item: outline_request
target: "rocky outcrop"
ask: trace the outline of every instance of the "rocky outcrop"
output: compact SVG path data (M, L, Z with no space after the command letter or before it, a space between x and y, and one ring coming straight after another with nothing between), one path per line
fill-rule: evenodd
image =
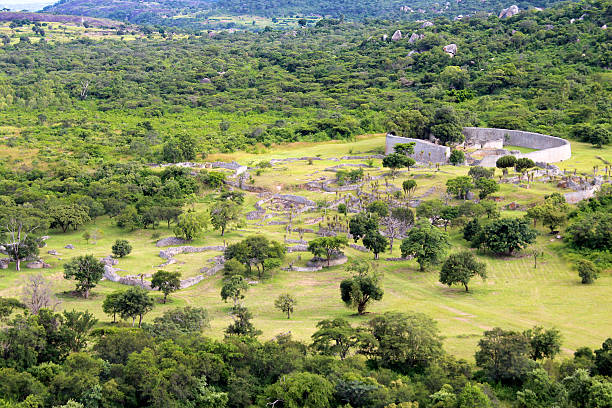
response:
M38 261L30 262L26 264L26 268L30 269L34 269L51 268L51 265L44 262L45 261L39 260Z
M517 5L514 5L502 10L499 15L499 18L509 18L519 13L519 9Z
M63 248L68 249L73 249L75 248L74 245L70 244L67 245Z
M292 246L288 246L285 250L289 253L296 252L309 252L308 250L308 246L306 245L296 245Z
M321 267L336 266L341 265L347 262L348 258L343 254L336 254L330 260L328 265L327 259L316 257L307 262L307 267Z
M452 57L454 57L457 53L457 49L458 51L457 45L453 43L454 44L450 44L443 47L443 50Z
M402 34L400 30L396 30L392 36L391 39L393 41L398 41L402 39Z
M412 44L421 39L423 37L416 33L412 33L408 41L408 43Z
M421 28L425 28L434 26L435 25L431 22L428 21L424 22L421 26Z
M113 266L117 265L118 264L118 260L114 258L110 255L100 259L100 262L104 264L104 265Z
M7 269L10 263L10 259L8 258L3 258L1 259L0 260L0 269Z
M172 258L177 255L185 253L195 253L209 251L224 251L226 247L222 246L208 246L200 247L186 246L177 247L169 248L165 250L160 250L159 256L164 259L168 259Z

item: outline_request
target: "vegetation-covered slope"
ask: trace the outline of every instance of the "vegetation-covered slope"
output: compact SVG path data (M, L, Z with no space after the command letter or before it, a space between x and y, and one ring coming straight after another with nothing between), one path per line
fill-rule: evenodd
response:
M411 20L441 16L453 18L459 15L469 15L479 12L498 14L504 8L517 4L522 10L534 7L546 7L555 3L555 0L524 0L517 3L510 3L500 0L482 2L478 0L470 0L434 3L422 0L407 2L400 0L385 0L371 1L363 0L351 1L345 0L339 1L319 0L315 1L295 0L271 0L267 1L255 0L242 1L230 0L165 0L154 2L145 2L129 0L63 0L45 8L45 12L103 17L143 24L155 24L196 27L202 23L206 24L206 19L213 15L244 15L272 17L301 16L314 16L343 17L353 20L362 20L366 18L377 18Z

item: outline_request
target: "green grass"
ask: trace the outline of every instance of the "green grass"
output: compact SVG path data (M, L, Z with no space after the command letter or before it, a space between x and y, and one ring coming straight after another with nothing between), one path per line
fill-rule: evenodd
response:
M369 316L359 317L342 304L339 294L339 283L347 274L342 266L312 273L278 271L268 278L253 285L244 302L253 312L255 325L262 330L264 340L289 330L297 339L308 340L317 322L326 318L343 317L358 325L375 314L393 310L424 312L437 320L444 336L446 349L457 356L471 359L482 331L497 326L521 331L536 324L560 329L564 337L564 352L568 353L580 346L598 347L610 334L612 318L608 308L612 278L608 271L593 285L581 285L577 276L560 254L561 244L542 230L537 244L547 253L537 269L533 269L533 258L519 256L508 259L480 256L487 263L489 278L485 281L476 278L470 285L471 293L465 293L461 287L449 288L438 283L437 271L420 273L414 261L392 262L380 261L380 269L384 274L385 295L382 302L372 303ZM0 270L0 296L18 296L25 276L41 272L50 278L62 302L60 309L89 310L104 323L110 320L101 310L102 301L109 292L127 287L111 282L100 282L89 301L70 295L75 283L63 279L62 263L73 256L90 253L98 257L110 255L112 243L118 238L128 239L134 248L132 253L118 262L123 274L153 273L164 260L158 256L160 248L155 247L153 235L169 236L173 233L164 226L155 230L121 231L109 218L102 218L78 231L54 232L41 253L43 258L54 266L50 269L15 271L13 264L8 270ZM301 143L285 147L274 147L258 155L241 152L230 155L216 155L208 159L236 160L245 164L276 158L309 156L338 157L349 154L364 154L382 145L384 136L372 135L353 142ZM169 308L188 305L206 307L212 319L211 328L205 334L218 338L223 337L223 329L230 323L229 306L220 299L221 275L216 275L194 286L171 295L168 305L158 304L144 320L149 321ZM256 185L264 185L274 191L289 192L315 199L335 200L335 193L320 193L301 190L299 185L321 176L334 177L324 169L340 163L323 159L309 164L302 162L280 164L255 177ZM398 187L407 178L414 177L418 182L417 197L432 187L436 190L429 198L442 197L447 179L468 173L466 167L442 166L438 172L435 168L417 168L388 181ZM208 231L191 244L197 246L230 243L258 233L279 241L285 237L284 225L270 225L268 221L248 221L244 226L221 237L218 231ZM545 195L557 190L554 183L533 182L528 189L504 183L498 195L501 206L513 201L523 204L539 201ZM179 271L184 277L195 276L218 252L177 255L179 263L168 266L166 270ZM587 168L586 161L594 162L594 155L608 157L612 149L594 149L584 144L573 144L575 156L566 163ZM298 300L294 317L290 321L272 306L277 295L289 292ZM86 243L81 236L84 230L100 229L104 235L95 243ZM306 220L321 217L322 211L298 215L294 220L294 226L306 226ZM304 265L310 256L306 253L288 255L285 264ZM207 191L194 206L197 211L205 211L213 196ZM462 249L465 244L457 230L452 230L453 250ZM244 211L251 211L259 196L248 193ZM349 257L372 257L348 248ZM61 259L47 254L48 249L58 249ZM367 171L374 175L386 172L376 167ZM522 212L505 211L504 216L521 216ZM76 245L74 250L63 249L66 244ZM397 242L393 256L400 256ZM311 240L315 234L305 234L304 239ZM299 234L293 233L287 237L297 239ZM152 295L161 300L161 295L155 291Z

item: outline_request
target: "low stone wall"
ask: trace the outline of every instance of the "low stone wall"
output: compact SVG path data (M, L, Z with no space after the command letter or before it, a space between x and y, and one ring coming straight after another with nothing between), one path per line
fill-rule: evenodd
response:
M543 134L523 131L491 128L483 128L467 127L462 129L467 141L472 140L484 141L489 140L497 140L502 139L504 146L516 146L529 148L538 150L527 153L518 153L512 154L518 158L530 158L535 162L548 163L557 162L569 159L571 156L571 145L567 140L560 138ZM496 160L503 155L490 155L484 157L478 164L485 167L495 167Z
M398 144L415 142L414 153L410 156L418 162L446 163L450 155L450 148L446 146L436 144L425 140L402 137L396 136L391 134L387 134L386 139L385 154L389 154L394 152L394 146Z

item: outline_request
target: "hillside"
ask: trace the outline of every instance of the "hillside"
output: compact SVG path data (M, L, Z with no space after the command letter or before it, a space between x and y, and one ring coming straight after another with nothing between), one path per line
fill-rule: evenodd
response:
M502 0L487 1L473 0L434 3L422 0L407 3L401 0L380 0L375 2L364 0L351 1L347 0L336 1L322 0L313 1L295 0L273 0L269 1L251 0L244 1L226 0L165 0L154 2L145 2L130 0L62 0L55 4L44 8L44 12L103 17L140 24L155 24L201 28L211 24L207 19L212 16L237 15L276 18L292 16L313 16L342 17L353 20L362 20L366 18L377 18L397 20L416 20L441 16L452 18L469 15L479 12L499 14L501 10L513 4ZM523 10L535 7L547 7L555 3L555 0L532 0L515 3Z

